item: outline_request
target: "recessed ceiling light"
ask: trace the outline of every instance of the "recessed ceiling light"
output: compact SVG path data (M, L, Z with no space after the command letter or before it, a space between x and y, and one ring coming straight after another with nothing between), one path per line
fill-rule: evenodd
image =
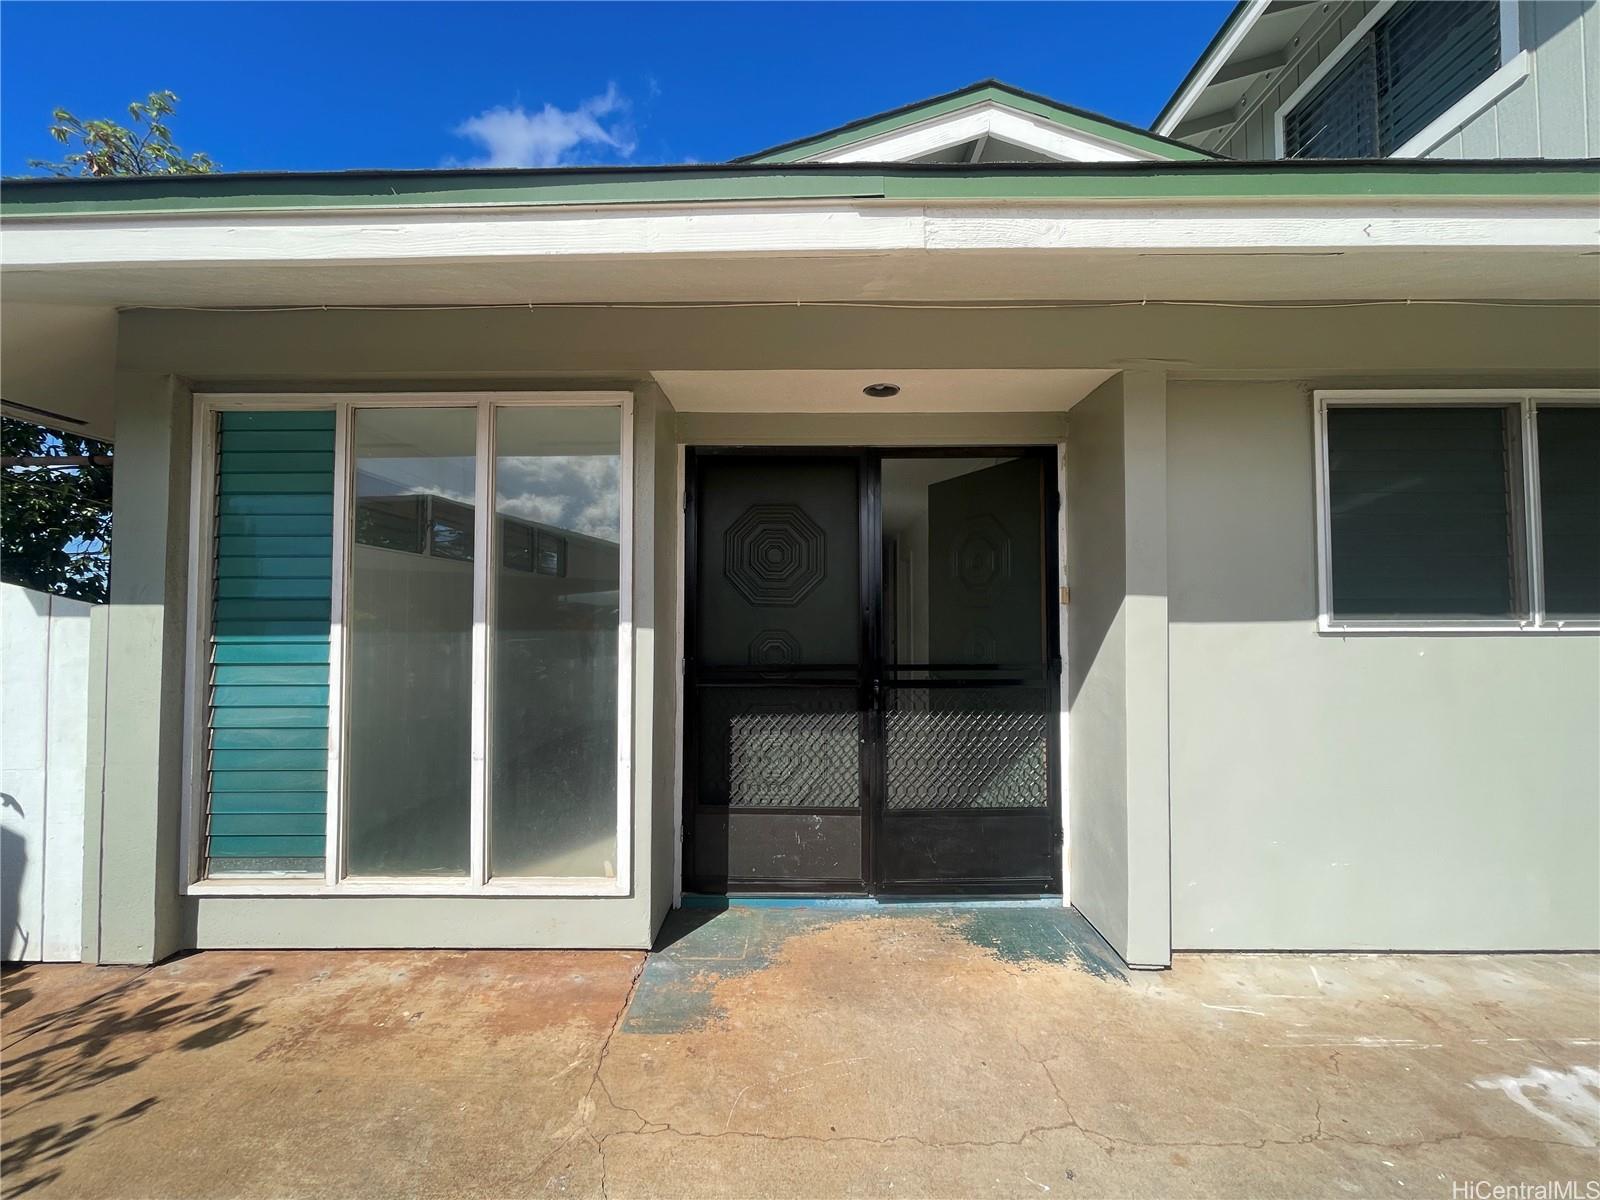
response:
M898 395L901 390L900 386L890 383L874 383L863 388L863 394L875 398L886 398Z

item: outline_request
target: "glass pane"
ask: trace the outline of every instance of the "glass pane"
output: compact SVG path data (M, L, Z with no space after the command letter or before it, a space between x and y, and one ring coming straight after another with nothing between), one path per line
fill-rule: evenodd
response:
M1331 590L1334 615L1363 618L1510 616L1518 611L1515 565L1517 520L1512 498L1514 411L1496 407L1335 407L1327 415Z
M613 408L501 408L496 415L496 552L492 601L490 863L493 876L615 877L617 869L617 703L620 582L620 410Z
M347 864L351 876L466 875L470 866L471 639L473 608L472 508L475 482L475 413L472 409L357 410L354 415L355 497L347 626L349 630Z
M1600 616L1600 407L1539 407L1538 414L1539 473L1544 575L1544 610L1553 617Z
M982 457L886 458L882 466L883 548L883 656L891 664L1038 666L1044 655L1042 552L1044 481L1040 463L1034 459Z

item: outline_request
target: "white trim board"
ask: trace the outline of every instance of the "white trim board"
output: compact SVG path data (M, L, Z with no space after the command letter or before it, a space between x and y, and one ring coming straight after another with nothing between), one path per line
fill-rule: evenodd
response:
M802 162L873 163L913 161L951 147L991 137L1032 150L1057 161L1080 162L1121 161L1162 161L1165 156L1138 150L990 100L983 101L844 146L817 153Z
M185 671L185 743L179 887L183 894L201 896L625 896L633 893L633 613L634 547L633 478L634 401L631 391L569 391L236 393L195 393L195 437L191 450L190 552ZM475 544L494 555L490 501L494 495L493 416L500 407L616 407L620 423L619 535L617 848L615 878L535 877L495 879L489 876L488 778L489 732L486 703L492 632L492 600L486 570L474 570L471 823L471 870L464 878L345 878L344 799L348 772L343 753L349 726L343 693L348 674L349 643L343 632L350 565L346 539L353 479L352 416L357 408L464 407L476 412ZM327 865L323 877L249 876L202 878L205 790L205 669L209 639L209 553L214 526L209 473L215 469L217 414L225 411L331 409L335 412L334 579L330 640Z
M439 261L469 263L578 257L599 261L685 256L713 258L1021 250L1094 253L1488 246L1594 247L1597 225L1591 196L1499 198L1484 197L1250 202L1176 201L1159 204L1111 200L1015 204L911 204L852 201L788 207L631 210L446 210L365 216L356 214L54 220L8 225L0 242L5 272L19 282L31 271L72 267L346 264Z

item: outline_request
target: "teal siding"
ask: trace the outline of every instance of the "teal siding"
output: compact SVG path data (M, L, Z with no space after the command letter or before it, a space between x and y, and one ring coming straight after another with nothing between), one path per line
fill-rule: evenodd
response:
M274 411L220 414L209 689L208 793L206 852L209 875L270 870L321 874L324 864L327 785L329 629L331 616L334 413Z

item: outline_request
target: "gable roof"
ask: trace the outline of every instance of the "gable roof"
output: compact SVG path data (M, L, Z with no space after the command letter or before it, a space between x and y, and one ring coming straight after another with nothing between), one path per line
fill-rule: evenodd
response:
M1309 4L1301 0L1240 0L1151 124L1154 131L1198 145L1207 140L1222 140L1220 136L1237 122L1239 105L1262 95L1256 84L1286 70L1291 60L1314 43L1320 29L1350 18L1324 4Z
M977 109L1001 110L1046 122L1064 131L1122 151L1116 157L1163 161L1186 161L1216 159L1217 155L1097 113L1079 109L990 78L955 90L731 160L736 163L789 163L833 157L853 147L896 132L951 119Z

